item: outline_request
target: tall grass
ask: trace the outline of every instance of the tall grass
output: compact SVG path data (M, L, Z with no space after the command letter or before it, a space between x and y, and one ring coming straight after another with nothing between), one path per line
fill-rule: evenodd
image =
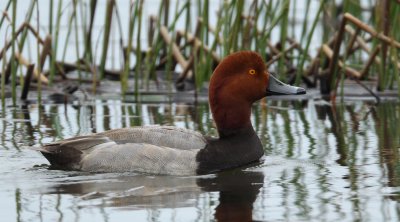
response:
M111 29L111 25L113 16L113 11L115 3L115 0L109 0L107 4L105 18L104 16L105 22L104 20L105 28L103 39L103 44L101 57L100 68L100 79L104 77L104 72L106 63L107 55L108 50L110 33Z
M296 77L296 85L299 85L301 78L303 74L304 66L305 62L308 57L308 53L314 33L316 26L319 21L320 16L325 5L326 0L322 0L321 4L320 5L316 16L313 22L311 29L307 38L307 40L306 45L304 49L305 53L300 59L300 61L297 69L298 71ZM306 27L307 26L303 26L302 36L301 38L303 39ZM299 41L302 42L302 40ZM308 7L307 10L308 12Z
M137 4L136 5L134 10L133 5L134 4L131 4L129 10L129 15L128 41L128 45L124 53L125 60L123 74L122 72L121 79L121 87L123 95L127 91L128 85L128 79L130 71L130 57L132 49L133 33L136 16L135 16Z
M136 12L138 17L137 26L136 48L135 55L136 53L136 57L135 76L135 96L136 100L138 100L139 92L139 79L142 72L142 50L141 46L142 20L142 16L143 6L144 0L140 0L137 4L138 4Z
M12 49L10 61L11 65L11 76L12 80L11 84L12 90L12 101L14 106L16 103L16 87L17 73L17 69L15 59L16 61L15 54L16 47L17 42L16 37L16 16L17 10L16 12L17 4L17 0L13 0L12 11Z
M164 69L167 82L172 82L177 63L179 70L189 70L193 75L184 76L188 81L193 81L198 89L208 80L216 63L226 55L239 50L253 50L259 52L269 62L271 71L278 71L280 79L294 79L296 84L302 84L302 80L325 75L327 69L324 65L330 61L318 48L320 43L326 43L332 50L335 40L329 44L328 37L335 36L344 11L364 21L367 25L388 37L398 41L400 37L400 31L396 28L400 23L398 15L400 8L398 3L391 1L372 2L367 6L359 0L346 0L341 3L323 0L318 2L306 0L303 12L298 9L301 3L294 1L227 0L217 3L209 0L185 1L162 0L157 13L151 20L151 30L143 30L148 20L143 8L151 6L144 0L130 2L129 12L128 26L122 27L118 7L121 1L107 0L103 16L97 16L100 7L97 0L74 0L68 4L62 1L48 0L49 9L46 21L37 21L47 26L48 30L37 28L35 37L43 38L46 34L50 34L52 39L52 50L45 67L35 66L39 71L48 70L50 84L58 80L55 75L62 66L70 53L74 52L76 56L75 60L80 80L83 72L99 70L99 78L93 81L101 81L111 73L107 66L110 53L114 53L115 43L109 41L114 22L112 18L117 18L120 32L112 35L121 39L121 52L123 60L119 69L122 95L130 90L128 81L134 68L133 88L137 99L141 89L148 88L151 80L159 84L155 73L158 67ZM352 47L345 50L347 54L334 55L342 70L351 69L362 70L364 64L374 49L378 46L382 48L380 55L360 79L377 79L377 88L381 90L400 88L398 60L398 46L382 39L359 30L356 37L351 38L344 32L340 43ZM17 74L18 65L15 61L15 52L24 53L24 44L30 32L28 28L19 28L21 24L16 24L16 17L19 13L17 0L10 0L4 4L4 13L0 20L0 30L7 26L6 17L11 15L11 36L7 36L11 43L9 48L5 46L1 57L3 73L10 73L3 76L5 85L9 75L11 78L11 94L15 103L16 88L23 78L18 81ZM32 24L34 6L40 7L43 2L32 0L28 9L24 14L26 24ZM61 58L57 57L61 41L60 32L64 27L60 24L65 20L69 21ZM104 31L97 41L102 43L98 49L92 41L92 37L100 28ZM161 27L167 27L168 33L172 40L167 44L160 34ZM185 62L180 64L173 53L177 46ZM149 32L149 43L146 49L143 43L143 32ZM309 73L310 64L318 65L318 74ZM71 35L74 34L75 46L69 48ZM333 73L330 84L335 85L338 77ZM100 52L99 65L92 59L97 57L96 52ZM215 4L220 4L217 12L211 10ZM94 21L101 17L100 27ZM358 24L347 24L356 29ZM177 36L178 31L186 35ZM176 41L178 37L185 41ZM359 41L365 41L364 47ZM68 8L71 13L64 13ZM315 35L324 32L320 37Z
M42 72L42 68L40 58L40 47L39 40L37 37L37 60L36 67L38 71L38 73L40 73ZM38 78L38 89L37 94L38 104L41 104L42 100L42 83L41 78ZM37 3L36 8L36 15L37 19L36 26L37 24L37 29L38 31L40 26L39 11L39 6ZM51 56L50 57L51 59Z
M290 0L284 0L282 4L282 15L280 40L281 50L279 51L285 51L286 47L287 36L288 30L289 11L290 7ZM285 56L281 56L279 61L278 66L279 76L285 78L285 75L283 75L284 71L284 68Z
M62 13L63 0L59 0L58 3L57 11L57 15L55 31L53 34L54 37L53 40L54 43L52 49L52 56L51 54L52 60L51 58L50 73L49 82L51 85L53 81L55 76L56 70L56 63L58 48L59 34L60 28L60 24Z

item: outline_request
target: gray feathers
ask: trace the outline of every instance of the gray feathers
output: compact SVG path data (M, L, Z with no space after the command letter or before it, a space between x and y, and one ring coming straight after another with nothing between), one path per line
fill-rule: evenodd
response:
M195 174L197 165L195 159L198 150L183 150L140 143L127 143L125 144L116 144L111 147L105 147L96 149L82 159L82 163L81 170L86 171L95 172L99 171L104 172L126 172L133 171L146 173L159 174L182 175L188 175Z
M97 134L106 136L118 143L145 143L152 144L158 146L162 146L175 148L180 149L201 149L205 147L206 141L204 137L199 133L195 131L187 129L179 128L168 126L147 126L143 127L126 128L111 130Z
M41 151L43 155L47 158L52 165L63 168L93 172L125 172L132 171L157 174L190 175L195 174L197 166L196 159L196 155L198 151L206 146L206 139L199 133L191 130L172 127L160 126L149 126L143 127L117 129L91 135L76 137L47 144L42 147L34 149Z

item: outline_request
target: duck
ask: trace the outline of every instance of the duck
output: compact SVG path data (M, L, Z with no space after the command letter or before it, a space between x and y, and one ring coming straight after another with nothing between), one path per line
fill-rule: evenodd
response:
M216 67L209 81L209 104L219 137L209 137L193 130L171 126L144 126L115 129L88 135L79 136L50 143L33 148L42 153L52 167L65 170L74 170L90 172L132 172L157 175L194 175L209 174L258 162L264 154L263 146L250 121L252 104L267 96L274 95L297 95L307 93L304 88L288 85L280 81L268 72L265 62L258 53L251 51L239 51L226 56Z

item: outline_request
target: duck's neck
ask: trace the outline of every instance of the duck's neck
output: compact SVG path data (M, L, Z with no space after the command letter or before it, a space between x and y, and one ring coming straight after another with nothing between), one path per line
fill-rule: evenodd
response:
M221 138L237 134L239 134L244 130L246 130L252 127L250 119L251 111L251 104L234 98L226 98L223 100L219 100L210 96L210 104L213 117L217 127L220 138Z

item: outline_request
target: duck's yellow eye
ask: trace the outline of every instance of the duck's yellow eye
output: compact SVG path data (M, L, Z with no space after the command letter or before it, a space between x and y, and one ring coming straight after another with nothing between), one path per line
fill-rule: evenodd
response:
M249 72L249 74L253 75L257 73L256 72L254 69L250 69Z

